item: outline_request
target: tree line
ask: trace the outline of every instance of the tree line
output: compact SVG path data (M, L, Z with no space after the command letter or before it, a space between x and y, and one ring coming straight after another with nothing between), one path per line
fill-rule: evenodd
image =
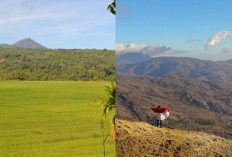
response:
M54 49L29 49L7 48L0 48L0 80L73 80L77 81L80 80L84 81L93 80L112 80L115 76L115 51L106 49L102 50L92 49Z

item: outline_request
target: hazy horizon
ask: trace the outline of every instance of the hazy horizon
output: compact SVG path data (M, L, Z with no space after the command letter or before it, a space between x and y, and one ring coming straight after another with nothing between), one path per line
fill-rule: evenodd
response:
M48 49L67 49L65 50L74 49L97 49L101 50L105 49L110 50L116 50L114 49L100 48L93 48L95 47L91 48L92 47L84 48L62 48L56 47L58 48L54 47L56 48L50 48L45 45L41 45L44 46ZM23 40L28 39L32 40L37 43L39 44L41 43L39 43L33 39L29 37L28 37L26 38L25 38L21 40L19 40L13 43L0 43L0 45L4 45L4 44L8 45L12 45L18 42Z

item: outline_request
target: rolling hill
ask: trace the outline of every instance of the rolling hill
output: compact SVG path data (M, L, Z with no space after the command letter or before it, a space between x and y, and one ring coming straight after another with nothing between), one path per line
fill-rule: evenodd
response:
M11 45L7 44L0 44L0 48L11 48Z
M116 157L133 156L143 156L152 157L156 156L175 157L180 157L205 156L209 157L232 156L232 151L231 149L232 141L213 135L200 132L180 130L176 129L162 128L158 128L143 122L131 122L123 120L117 120L116 127L117 131L116 148Z
M169 76L152 77L146 76L134 76L118 75L116 80L117 82L117 106L116 115L118 119L121 119L133 121L143 121L153 124L156 119L156 115L151 111L150 107L156 107L159 105L170 108L169 127L188 129L212 133L223 137L230 138L232 137L232 88L231 84L224 84L182 76L173 75Z

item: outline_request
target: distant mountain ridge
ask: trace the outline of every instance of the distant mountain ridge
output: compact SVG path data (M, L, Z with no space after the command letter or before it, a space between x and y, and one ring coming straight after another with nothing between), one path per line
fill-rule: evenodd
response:
M21 40L11 45L7 44L0 44L0 48L30 48L34 49L32 48L39 49L47 49L47 48L38 43L33 40L29 38L27 38L22 40Z
M227 63L232 64L232 59L226 61Z
M198 78L206 80L223 82L232 81L232 68L231 64L222 64L217 62L206 60L202 60L193 58L181 57L158 57L153 59L142 62L136 64L124 65L117 66L117 72L120 72L132 75L156 76L175 75L182 75L194 78Z
M152 59L154 58L148 55L146 55L139 53L126 53L124 54L116 55L116 63L117 67L118 65L133 64L134 64L145 61Z

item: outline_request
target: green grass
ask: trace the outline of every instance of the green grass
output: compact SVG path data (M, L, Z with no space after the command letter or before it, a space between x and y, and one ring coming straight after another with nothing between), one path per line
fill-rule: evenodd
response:
M105 88L106 82L85 82L63 81L48 81L44 82L40 81L0 81L0 157L67 157L71 156L86 157L90 156L95 157L103 157L102 138L100 124L100 120L102 117L101 107L96 104L95 99L99 96L103 96L105 92ZM115 156L115 142L110 138L108 138L106 146L106 156ZM110 134L109 125L109 118L105 120L105 134Z

